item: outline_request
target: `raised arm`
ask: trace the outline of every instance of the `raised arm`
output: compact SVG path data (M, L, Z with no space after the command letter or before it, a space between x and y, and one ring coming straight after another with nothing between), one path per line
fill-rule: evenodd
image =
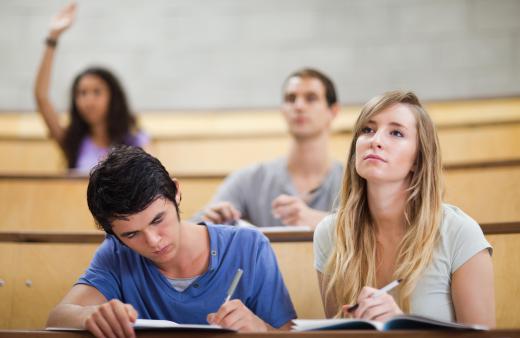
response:
M49 33L47 39L44 54L37 74L34 91L36 101L38 110L42 116L49 130L51 137L57 141L61 146L63 141L65 133L64 129L60 124L58 116L49 97L49 92L51 73L56 44L61 34L70 27L74 20L76 11L76 3L71 3L60 10L60 12L52 19Z
M46 327L62 327L86 329L97 337L134 337L135 333L133 328L133 324L137 318L137 313L131 305L125 304L118 300L114 300L108 301L96 288L86 285L79 284L74 286L71 290L57 306L50 312Z

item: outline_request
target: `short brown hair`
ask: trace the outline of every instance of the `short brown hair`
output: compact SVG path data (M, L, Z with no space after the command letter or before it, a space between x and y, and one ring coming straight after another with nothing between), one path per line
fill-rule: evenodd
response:
M330 107L337 103L338 99L334 83L332 81L328 76L321 72L315 69L311 68L302 68L290 74L284 81L283 88L285 88L287 83L289 79L294 77L307 78L314 78L319 80L323 85L325 89L325 94L328 106Z

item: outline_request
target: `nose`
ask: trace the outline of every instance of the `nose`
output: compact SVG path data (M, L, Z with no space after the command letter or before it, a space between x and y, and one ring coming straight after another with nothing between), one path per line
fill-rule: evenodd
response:
M380 129L373 134L371 141L371 147L373 148L382 149L383 147L383 133Z
M92 106L95 102L93 95L89 94L84 94L79 97L78 100L83 107L88 106L86 107Z
M155 230L151 229L147 229L143 231L147 244L151 247L156 247L159 242L160 242L161 238L160 234Z
M300 96L297 96L294 102L295 111L300 112L304 110L305 106L306 103L304 98Z

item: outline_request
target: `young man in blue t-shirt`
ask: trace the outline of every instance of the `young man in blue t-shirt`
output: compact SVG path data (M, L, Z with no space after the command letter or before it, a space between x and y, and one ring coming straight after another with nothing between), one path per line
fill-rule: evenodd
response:
M115 150L91 172L87 193L88 205L97 223L108 235L97 251L89 267L69 292L50 314L46 325L56 327L74 327L87 329L96 336L121 337L134 336L133 323L137 318L170 320L181 323L202 324L208 323L243 331L265 331L273 329L288 329L296 315L268 240L257 230L209 224L198 225L181 221L179 215L180 193L178 181L172 179L159 161L139 148L123 147ZM239 268L244 271L231 301L225 301L226 292Z

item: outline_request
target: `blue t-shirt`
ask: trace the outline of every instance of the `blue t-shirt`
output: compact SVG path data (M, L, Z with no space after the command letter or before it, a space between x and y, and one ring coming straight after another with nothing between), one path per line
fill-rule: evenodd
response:
M139 318L169 320L185 324L207 324L206 318L209 313L216 312L224 301L227 291L238 268L243 269L243 274L232 298L239 299L254 313L263 320L276 328L295 318L296 314L278 266L277 261L268 239L257 230L253 229L207 224L210 241L210 260L208 270L198 278L183 292L177 292L152 262L120 243L116 237L108 235L97 251L88 269L76 283L93 286L103 294L107 300L118 299L133 306L138 312Z

